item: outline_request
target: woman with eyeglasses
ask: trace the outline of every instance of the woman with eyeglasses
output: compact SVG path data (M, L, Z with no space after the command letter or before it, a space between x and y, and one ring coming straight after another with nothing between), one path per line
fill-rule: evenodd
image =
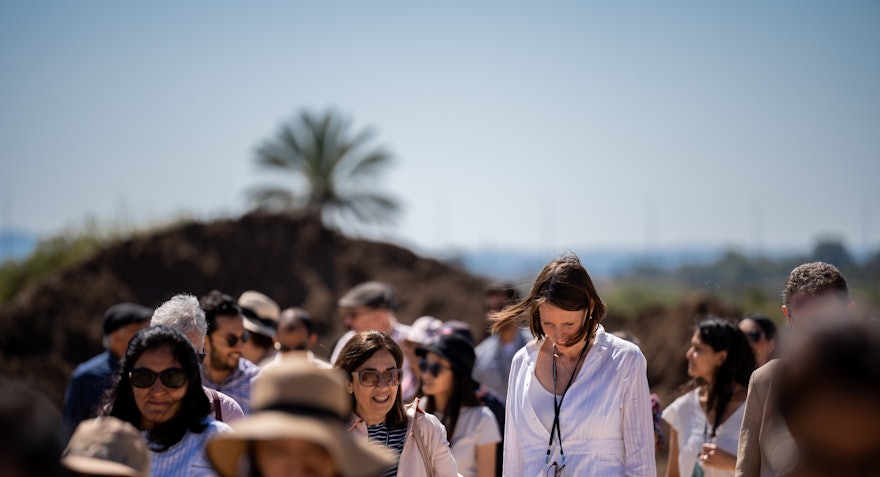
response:
M766 316L757 314L744 317L738 323L738 327L747 337L755 355L756 367L761 367L769 361L775 358L776 340L776 327L772 320Z
M693 378L685 387L689 390L673 402L663 411L662 418L670 425L669 454L666 477L689 476L734 476L738 443L750 376L755 367L754 355L746 337L733 322L717 318L708 318L698 323L685 356L688 364L688 374Z
M229 426L210 417L212 407L201 385L198 357L187 337L177 330L166 326L156 326L140 330L131 340L123 358L117 383L110 397L109 414L132 424L141 431L151 452L151 476L216 476L205 457L204 448L209 437L215 433L231 431Z
M533 337L513 358L506 402L503 469L505 475L528 476L656 476L653 424L646 370L646 360L637 346L606 332L600 324L606 314L606 308L585 268L574 254L567 254L545 265L524 300L491 315L493 333L512 323L528 326Z
M501 439L498 423L489 408L482 406L476 394L477 385L471 377L475 360L475 353L473 343L456 333L442 336L432 344L417 348L415 353L420 357L419 364L422 385L420 394L426 397L422 408L438 417L446 428L450 441L451 450L457 464L459 474L465 477L494 477L496 473L496 449Z
M418 402L405 407L402 400L401 383L403 352L399 345L386 333L378 331L365 331L357 334L348 341L341 351L334 366L343 370L348 376L347 392L352 395L353 418L348 428L350 432L380 444L399 457L396 463L384 471L382 476L420 477L441 476L457 476L456 464L449 447L445 428L434 416L419 409Z

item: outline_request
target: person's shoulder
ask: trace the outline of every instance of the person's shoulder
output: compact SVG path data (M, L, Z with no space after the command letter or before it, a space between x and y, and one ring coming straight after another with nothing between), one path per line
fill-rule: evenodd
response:
M232 427L228 424L224 422L219 421L210 417L206 418L206 425L205 429L204 434L209 435L217 433L229 432L233 431Z
M767 384L772 381L774 376L777 372L780 361L777 359L773 359L762 366L754 370L752 373L750 381L754 385L762 386Z
M94 376L101 377L111 374L113 370L110 365L110 356L109 351L104 351L79 364L73 371L72 377Z
M640 360L644 362L645 358L640 348L632 342L625 340L603 330L597 333L597 344L610 350L613 359L627 361Z
M479 355L488 351L496 347L498 343L499 339L498 334L492 334L487 337L480 342L475 348L475 354Z
M253 363L245 358L241 357L239 360L239 368L245 376L252 377L259 375L261 370L260 366Z

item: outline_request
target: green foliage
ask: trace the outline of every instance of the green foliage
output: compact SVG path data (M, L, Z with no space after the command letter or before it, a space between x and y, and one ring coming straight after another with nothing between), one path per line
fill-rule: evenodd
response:
M671 307L681 302L687 294L687 289L677 282L653 278L647 279L634 276L618 279L601 287L604 299L608 305L608 309L624 317L633 318L641 311L654 307Z
M287 176L290 182L284 186L264 185L248 190L248 199L256 208L270 212L303 211L319 216L327 226L351 226L352 222L367 224L373 223L380 224L393 222L401 207L393 198L377 192L376 177L391 163L391 155L380 148L374 148L369 144L374 135L369 129L354 134L351 130L351 121L331 109L321 113L303 111L290 122L282 126L275 138L264 143L256 150L256 163L259 168Z

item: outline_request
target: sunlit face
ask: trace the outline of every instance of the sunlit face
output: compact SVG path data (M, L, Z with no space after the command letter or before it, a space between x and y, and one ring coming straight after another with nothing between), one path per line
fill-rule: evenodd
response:
M432 352L427 352L424 358L427 365L427 371L421 371L422 389L425 394L431 396L441 395L442 396L448 396L452 394L453 388L454 374L451 368L451 363L437 354ZM431 371L435 369L439 371L436 378Z
M244 327L243 318L239 316L221 316L216 317L216 328L205 342L205 348L209 357L208 364L211 369L218 371L231 371L236 370L244 348L243 338L246 332ZM234 342L232 346L228 344Z
M284 327L280 327L277 331L277 340L284 350L306 350L310 348L310 337L305 325L299 322L293 322Z
M578 310L572 311L564 310L552 304L544 302L538 306L540 318L540 323L544 333L550 341L554 343L559 349L564 349L572 346L577 343L571 342L581 329L586 318L586 310Z
M391 334L392 330L391 314L390 310L383 308L355 307L346 307L341 309L341 313L344 325L348 328L358 333L363 331L376 330Z
M375 386L363 386L358 377L353 376L349 386L349 392L353 393L356 401L355 411L358 416L370 425L384 422L386 416L393 407L396 400L399 384L390 387L387 382L382 380ZM397 369L397 365L392 354L387 349L381 349L376 352L358 368L354 371L372 370L380 373Z
M692 377L698 377L710 382L713 380L717 368L723 363L727 356L727 351L715 351L707 344L703 343L700 339L698 330L691 338L691 346L687 351L685 356L688 362L688 375Z
M262 476L267 477L333 477L336 473L336 467L329 453L322 447L310 442L300 439L274 439L254 442L254 453L256 464Z
M135 402L142 415L141 429L152 429L155 424L163 423L172 419L178 412L188 388L188 383L177 389L166 387L158 377L151 387L145 388L132 387ZM158 373L170 368L181 368L180 364L173 355L170 347L163 347L144 351L134 363L133 369L146 368Z

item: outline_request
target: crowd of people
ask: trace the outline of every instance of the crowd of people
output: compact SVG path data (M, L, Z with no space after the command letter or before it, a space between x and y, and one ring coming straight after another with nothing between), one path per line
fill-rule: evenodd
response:
M876 321L857 317L844 276L832 265L816 261L795 267L782 289L782 310L788 325L780 332L768 316L706 317L697 322L684 356L690 379L664 410L649 388L646 359L633 335L605 330L606 306L585 267L574 254L566 254L546 264L523 297L511 284L492 284L485 293L488 336L477 338L466 322L423 316L406 325L397 320L398 299L391 285L373 280L355 286L338 299L339 317L346 328L327 362L312 351L319 338L311 314L302 308L282 308L271 298L253 289L235 297L214 289L199 297L180 293L154 309L126 302L107 309L103 324L105 352L77 366L69 381L61 414L44 397L14 383L0 384L0 424L4 429L0 466L10 476L75 475L136 476L342 476L347 477L408 476L657 476L656 453L668 451L667 476L880 475L880 327Z

